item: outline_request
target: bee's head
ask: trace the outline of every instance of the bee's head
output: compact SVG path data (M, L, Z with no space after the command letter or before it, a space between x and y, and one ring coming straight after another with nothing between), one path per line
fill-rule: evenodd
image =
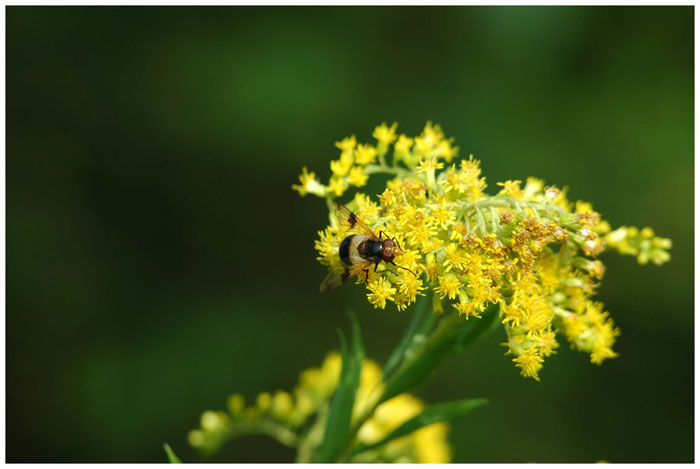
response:
M384 261L389 262L393 261L395 257L400 255L403 252L397 244L396 242L391 239L384 239L382 247L382 257Z

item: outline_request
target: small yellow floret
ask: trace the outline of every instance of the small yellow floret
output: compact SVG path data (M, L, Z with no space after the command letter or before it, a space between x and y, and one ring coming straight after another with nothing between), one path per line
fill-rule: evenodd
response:
M348 183L355 186L360 187L365 185L367 181L369 176L365 173L361 167L353 167L350 171L348 178Z
M413 145L413 139L406 136L402 134L399 137L394 146L396 152L402 154L409 153L412 145Z
M525 377L531 377L538 381L539 381L539 374L538 374L542 367L543 359L536 353L534 349L529 349L524 351L521 355L513 359L516 364L521 370L521 375Z
M356 143L356 138L353 134L351 137L347 137L342 140L343 141L337 142L336 141L335 146L343 152L346 152L351 151L355 148L357 141Z
M355 157L357 164L364 165L370 164L375 162L377 157L377 151L375 147L370 145L365 145L361 144L356 147L355 153Z
M394 122L390 128L384 123L376 127L372 135L381 144L389 144L393 142L397 138L395 133L398 123Z
M299 185L292 185L292 189L297 191L302 197L309 193L311 193L320 196L325 196L326 188L315 179L316 176L314 172L308 172L307 168L303 166L302 173L299 177L301 184Z
M386 300L392 300L397 291L396 288L392 287L390 282L383 277L378 277L368 283L366 288L372 292L367 295L370 303L376 308L384 309L386 305Z

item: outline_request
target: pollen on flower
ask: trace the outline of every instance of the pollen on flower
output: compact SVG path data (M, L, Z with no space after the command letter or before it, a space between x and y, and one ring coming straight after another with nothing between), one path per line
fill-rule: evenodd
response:
M461 284L460 280L457 276L448 274L443 276L439 277L439 286L435 288L435 291L439 293L442 298L446 296L450 299L454 299L458 294L460 290Z
M596 226L601 221L601 217L597 212L593 211L592 205L589 203L581 201L577 201L576 206L576 215L578 223L582 227L587 227L592 228Z
M598 258L606 249L635 257L640 264L662 264L670 260L671 240L657 236L651 228L620 227L614 230L588 202L567 200L568 187L560 189L534 177L500 182L496 195L486 193L487 184L478 159L473 156L456 161L458 149L438 125L429 122L415 138L397 132L397 124L376 126L373 133L376 143L358 143L354 136L335 143L342 155L331 163L332 174L326 186L318 182L314 173L303 168L299 184L292 187L302 195L312 194L325 198L329 204L351 188L364 186L375 173L390 175L384 188L375 196L358 192L346 202L348 207L378 235L380 230L402 246L394 261L400 270L381 262L376 273L370 272L367 299L376 308L384 309L391 302L401 311L411 306L421 294L432 294L434 312L448 311L468 318L480 318L490 306L497 308L507 339L506 345L522 375L537 379L545 359L556 352L559 337L565 337L575 349L589 354L592 362L597 364L618 355L612 350L619 332L601 303L594 301L596 287L605 274L605 265ZM346 236L333 225L321 231L315 245L320 263L336 271L342 267L337 248Z
M422 159L418 167L418 173L424 173L429 174L427 173L433 172L438 169L442 169L444 167L444 163L438 161L437 157L430 157L432 158Z
M504 208L499 209L499 223L503 225L511 225L515 223L515 216L511 212Z
M432 220L426 220L422 217L415 217L414 221L406 232L406 238L410 245L420 248L424 254L432 250L432 246L431 242L438 233L437 229L432 222Z
M475 298L471 298L467 295L465 291L461 290L460 289L459 296L460 301L458 303L454 303L453 306L457 311L460 315L464 315L467 320L471 317L481 318L480 313L484 311L484 306L483 302Z
M537 352L533 349L527 349L520 355L513 359L513 361L521 370L521 375L525 377L531 377L538 381L539 381L539 372L542 368L543 358L537 354Z
M433 216L439 228L446 230L453 226L455 221L456 215L455 211L451 208L450 203L447 199L442 199L438 201L438 205L433 211Z
M422 254L418 251L407 248L406 247L404 251L398 256L394 260L396 264L402 267L400 274L405 278L412 277L413 279L420 280L422 285L421 275L426 268ZM403 239L399 239L399 243L403 246L405 243Z
M391 190L387 188L383 192L380 197L380 204L383 206L388 206L394 203L396 198L396 197L395 193Z
M461 249L456 243L451 243L446 246L445 251L445 261L442 263L445 268L445 272L448 272L452 269L459 270L463 270L466 266L469 259L468 254L465 250Z
M342 263L339 257L338 252L339 244L337 240L337 231L328 226L326 229L318 232L319 239L315 241L314 246L319 255L316 259L324 265L330 266L334 270L338 270Z
M416 302L416 295L422 295L421 291L424 291L423 283L421 279L408 272L403 271L402 274L402 281L399 285L399 290L401 295L403 295L408 299L409 303Z
M385 309L387 300L392 300L397 291L397 289L391 286L391 283L382 276L371 281L367 285L367 289L371 292L367 295L370 303L376 308Z
M522 190L520 186L522 181L518 180L510 180L503 182L499 182L496 184L503 187L500 193L514 198L515 199L522 199L524 195Z
M604 250L604 246L603 242L596 234L595 236L585 240L583 244L583 251L585 255L593 257L597 257Z
M353 201L357 210L357 214L361 216L364 220L374 220L378 216L380 209L376 202L372 201L370 197L366 195L361 193L357 193Z

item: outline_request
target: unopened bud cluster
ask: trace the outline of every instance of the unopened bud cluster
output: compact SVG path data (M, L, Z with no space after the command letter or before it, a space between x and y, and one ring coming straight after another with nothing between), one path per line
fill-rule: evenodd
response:
M207 411L202 414L200 428L191 431L188 438L191 445L207 453L214 453L225 443L236 437L252 434L264 434L274 438L284 445L298 448L300 455L315 449L320 443L330 400L337 387L342 363L340 353L330 352L321 367L307 369L301 373L298 385L292 393L281 391L271 394L266 392L260 393L252 404L247 406L242 395L234 394L229 398L227 411ZM450 463L451 449L447 439L448 424L444 423L435 423L374 449L357 454L349 462L436 463ZM421 401L409 393L403 393L379 405L371 417L362 424L358 431L355 445L370 445L380 441L403 423L420 413L425 407ZM354 421L376 402L383 388L381 368L373 361L365 358L362 365L359 385L352 414ZM308 428L311 417L317 415L321 417L316 423L317 427Z

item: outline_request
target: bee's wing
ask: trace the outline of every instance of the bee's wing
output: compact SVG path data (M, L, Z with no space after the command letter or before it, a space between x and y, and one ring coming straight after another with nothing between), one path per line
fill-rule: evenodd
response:
M373 262L369 260L362 260L364 261L347 267L342 271L338 271L334 270L329 273L322 282L320 286L320 292L325 292L335 288L341 285L351 278L369 267Z
M335 201L336 208L334 213L340 228L340 231L348 234L353 233L360 233L372 238L377 238L374 232L357 217L353 212L343 205Z

